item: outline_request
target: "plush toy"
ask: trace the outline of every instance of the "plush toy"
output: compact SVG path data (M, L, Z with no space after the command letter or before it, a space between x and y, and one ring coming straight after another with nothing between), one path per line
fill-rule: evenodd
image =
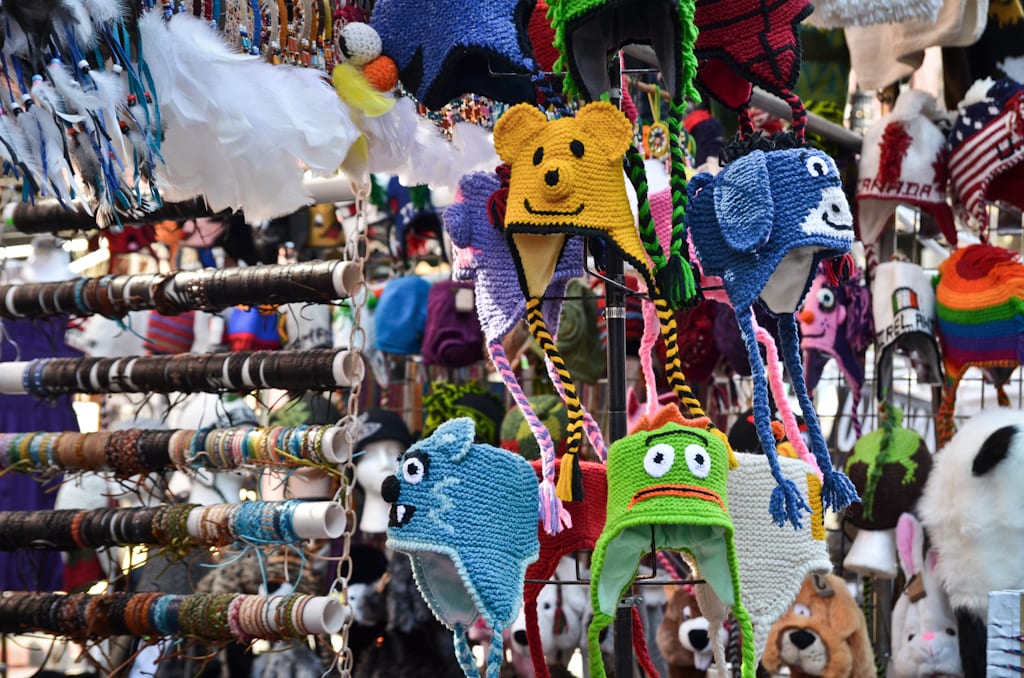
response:
M891 670L889 674L893 678L926 678L937 675L953 677L963 675L957 637L957 623L948 599L935 575L936 553L934 548L925 549L924 529L913 514L905 513L900 516L896 531L896 539L900 562L907 583L892 612L891 633Z
M777 674L784 665L788 666L793 678L816 676L823 678L875 678L877 674L867 626L862 612L843 579L831 574L826 576L812 575L806 579L789 611L772 626L762 663L765 668Z
M1024 554L1024 494L1020 489L1024 481L1024 411L998 408L975 415L968 420L936 458L917 510L938 555L934 573L948 595L959 622L958 631L962 663L967 677L985 674L985 621L987 617L989 591L1024 588L1024 569L1007 565L1008 554Z
M768 398L769 382L766 365L762 361L753 319L754 304L763 304L779 321L781 352L807 425L811 449L824 476L823 498L826 506L838 511L857 498L849 479L832 467L830 454L804 380L795 310L799 308L821 261L847 254L853 241L853 220L834 161L821 151L803 147L791 147L792 139L781 135L773 139L754 138L729 149L734 156L717 176L702 172L690 182L686 225L704 275L720 277L746 344L754 383L754 409L758 435L779 486L771 496L770 511L777 523L799 525L801 513L808 509L793 484L783 477L776 462L776 441L772 431Z
M669 666L669 678L704 678L713 659L712 644L709 632L709 622L702 614L692 585L665 586L669 601L657 633L656 641L659 649ZM720 645L726 645L729 633L721 626L718 631Z

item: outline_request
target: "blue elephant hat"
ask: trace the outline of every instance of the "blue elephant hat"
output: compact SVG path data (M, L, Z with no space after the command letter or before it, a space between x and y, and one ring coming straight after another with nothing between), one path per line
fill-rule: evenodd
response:
M401 458L397 474L386 479L382 487L382 497L392 505L387 536L387 546L410 556L415 582L426 602L441 623L453 630L457 658L468 678L479 678L479 672L469 647L466 632L480 618L493 630L487 664L487 678L497 678L503 661L502 631L516 619L522 602L526 568L539 557L537 525L539 507L537 474L522 456L484 444L474 444L475 426L471 418L458 418L443 423L432 435L411 447Z
M719 276L737 319L749 357L754 385L755 426L778 485L770 498L770 512L779 526L788 521L799 528L801 513L810 510L793 482L783 476L776 457L776 441L772 432L766 371L757 343L753 318L754 305L759 303L778 319L781 353L806 420L811 449L824 476L823 499L826 505L838 511L858 498L850 480L840 471L833 469L828 449L806 386L800 352L800 340L795 313L807 293L821 261L848 254L854 238L853 219L835 162L822 151L789 143L787 134L770 138L756 136L726 150L734 156L717 175L700 173L688 184L689 204L686 214L687 232L706 276Z

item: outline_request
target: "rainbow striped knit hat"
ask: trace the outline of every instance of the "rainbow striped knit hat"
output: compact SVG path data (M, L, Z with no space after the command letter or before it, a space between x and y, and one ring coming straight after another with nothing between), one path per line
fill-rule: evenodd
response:
M1000 405L1009 406L1009 400L1003 388L1015 368L1024 363L1024 264L1015 252L994 246L978 244L957 250L940 265L936 290L937 328L946 374L942 403L937 414L937 437L940 448L951 439L955 430L953 420L957 388L961 379L970 366L986 369L988 378L997 387Z

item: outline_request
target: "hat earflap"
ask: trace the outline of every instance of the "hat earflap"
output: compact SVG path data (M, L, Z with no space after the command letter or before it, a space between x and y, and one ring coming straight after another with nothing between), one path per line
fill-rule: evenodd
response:
M453 630L453 638L456 657L459 664L467 678L480 678L479 668L469 646L467 630L463 624L457 623ZM499 678L501 667L504 661L504 650L501 626L495 625L492 629L489 650L486 659L486 678Z
M805 419L806 426L811 439L811 450L818 462L819 467L824 476L822 491L822 500L824 505L838 512L859 498L852 481L841 471L834 469L813 403L810 398L804 379L799 346L800 340L796 317L792 314L779 315L778 324L783 353L783 359L790 374L792 384Z

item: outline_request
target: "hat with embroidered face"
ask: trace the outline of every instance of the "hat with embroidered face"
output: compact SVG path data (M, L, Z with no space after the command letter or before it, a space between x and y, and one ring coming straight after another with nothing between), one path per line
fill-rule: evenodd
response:
M934 299L938 323L937 329L946 373L942 402L936 418L938 443L940 447L951 440L955 431L953 419L957 389L964 374L971 366L983 369L987 380L996 386L1000 403L1008 401L1004 386L1015 369L1024 362L1024 313L1021 308L1024 297L1024 265L1016 252L995 246L977 244L957 250L939 266L939 276Z
M864 283L863 274L859 269L844 281L831 279L825 270L820 270L812 283L802 309L797 315L800 323L801 345L805 355L806 380L809 390L815 390L825 364L830 358L835 359L851 389L853 405L852 416L854 428L860 435L859 406L864 378L866 349L874 341L874 329L869 288Z
M743 143L753 148L729 161L718 175L703 173L693 178L689 185L689 208L686 216L689 236L706 275L719 276L746 344L754 382L754 407L759 439L770 461L775 460L776 441L772 431L766 368L760 354L752 316L755 303L762 304L779 319L779 337L784 360L806 420L812 451L824 475L824 504L838 510L857 498L848 478L832 468L830 455L805 384L795 312L801 304L821 260L848 254L853 240L853 221L836 166L829 156L815 149L801 147L772 149L772 141L756 136ZM801 512L808 508L794 484L784 477L776 464L771 465L779 484L770 502L771 515L780 525L788 521L799 527Z
M900 94L892 111L875 122L865 133L859 167L857 190L858 231L861 239L870 246L878 241L898 204L912 205L931 215L950 244L956 246L957 236L951 208L947 202L946 138L934 121L942 117L935 98L927 92L908 90Z
M685 424L671 421L651 431L641 430L612 443L607 462L608 499L606 524L594 548L591 564L591 595L594 617L588 629L590 674L599 678L605 675L598 634L612 622L621 599L632 583L642 557L652 549L684 551L693 559L698 573L721 602L732 609L740 625L744 648L743 675L752 677L756 663L751 625L740 597L739 571L733 539L733 524L728 509L727 478L729 471L729 451L721 439L707 429L708 420L688 420Z
M425 3L414 0L379 0L374 7L370 23L380 36L383 54L392 58L398 66L401 82L423 104L433 110L439 109L453 99L470 92L506 103L515 103L535 100L535 92L529 76L533 70L530 60L532 52L526 28L534 4L533 0L490 0L486 2L458 2L447 0Z
M554 0L549 15L555 34L555 45L563 55L554 65L556 72L565 72L565 91L593 102L612 87L608 69L608 57L624 45L636 43L653 45L666 88L674 99L701 99L691 84L698 68L693 51L697 30L694 22L695 0L622 0L615 2L604 0Z
M456 655L467 677L480 676L468 644L466 630L481 618L492 631L487 676L497 678L503 661L502 630L514 621L521 605L526 568L538 558L537 516L538 512L537 475L524 458L489 445L474 444L474 427L471 418L450 419L427 438L414 445L400 459L398 473L384 481L381 494L391 505L387 547L409 554L416 584L435 616L454 632Z
M948 138L949 150L949 173L956 201L971 225L981 233L982 240L986 242L989 227L986 201L1002 201L1024 210L1024 199L1019 189L1024 171L1024 142L1024 124L1022 114L1024 106L1024 85L1009 79L992 80L984 79L974 83L958 106L958 116Z
M898 352L907 356L916 372L918 382L926 384L942 384L942 371L935 336L935 292L928 274L919 265L908 262L893 261L879 264L873 273L872 286L872 301L875 335L877 397L880 401L890 399L893 380L893 357Z

